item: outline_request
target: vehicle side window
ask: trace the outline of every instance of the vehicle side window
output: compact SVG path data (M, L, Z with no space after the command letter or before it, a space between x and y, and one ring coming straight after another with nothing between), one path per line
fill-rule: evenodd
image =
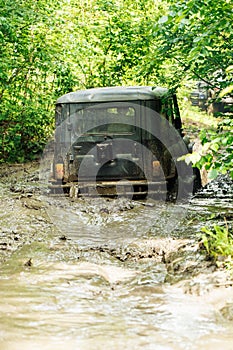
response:
M56 122L56 126L58 126L66 119L68 112L67 106L65 103L64 105L58 104L57 106L56 104L55 118Z

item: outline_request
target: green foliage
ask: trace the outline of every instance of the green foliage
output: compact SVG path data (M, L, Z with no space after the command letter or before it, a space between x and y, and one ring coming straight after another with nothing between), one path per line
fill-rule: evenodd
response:
M51 132L52 119L48 117L47 112L43 106L34 105L35 101L31 104L28 100L20 110L17 105L13 106L10 104L3 118L1 127L2 131L1 136L1 158L6 159L10 162L21 162L32 159L43 149L44 144ZM11 113L9 116L9 109Z
M196 167L200 169L205 168L208 173L208 178L211 180L215 179L218 175L220 173L224 174L229 173L229 174L233 180L233 120L230 114L224 119L218 123L218 126L216 130L210 128L208 129L202 129L199 135L202 144L202 148L190 154L185 155L179 158L189 164L190 162Z
M232 0L180 0L178 1L170 0L167 12L160 18L155 27L160 45L155 49L157 60L156 64L159 68L165 65L162 63L164 56L166 64L173 66L172 74L173 78L168 76L170 84L178 86L183 77L192 79L205 81L215 92L216 101L232 93L233 86L232 71L233 62L232 49L233 29L232 14ZM212 179L218 175L218 172L227 172L228 170L233 178L233 150L232 145L233 137L232 132L233 126L233 111L228 115L222 114L218 114L220 121L216 132L207 132L205 129L201 134L201 139L204 147L201 155L196 154L192 156L196 162L194 165L200 168L204 165L209 172L209 177Z
M154 22L159 16L156 3L152 0L108 0L48 0L25 0L7 1L0 0L0 41L1 45L0 56L0 161L23 161L31 158L42 149L53 129L52 117L53 113L53 104L58 96L76 89L98 86L151 83L149 72L142 74L153 39L152 27Z
M1 1L0 30L0 40L1 44L0 55L0 76L1 80L0 91L0 161L16 161L21 162L33 158L41 150L53 128L53 124L52 119L54 98L57 91L62 92L66 92L71 90L72 78L68 81L61 78L67 68L63 66L63 70L56 70L61 59L59 46L55 40L51 40L56 22L52 17L56 12L56 6L60 3L57 1L48 1L40 0L36 2L34 1L17 0L13 2L9 0Z
M31 158L42 149L53 129L53 104L60 95L76 89L112 85L163 85L173 89L177 88L184 77L207 80L215 86L217 81L222 94L232 94L232 69L233 63L231 42L233 34L232 7L232 0L169 0L54 0L0 0L0 157L0 161L23 161ZM209 143L211 152L205 158L206 166L213 170L212 175L218 170L231 171L232 161L231 131L233 122L229 115L219 126L217 135L207 134L203 139L204 148ZM216 80L220 76L225 77L220 81ZM214 161L214 168L209 166Z
M202 236L202 242L206 251L207 251L208 255L212 258L220 265L222 261L224 266L227 266L233 268L233 232L229 230L227 224L223 227L216 225L211 229L206 227L202 228L203 235Z
M233 180L233 120L232 116L230 116L222 120L219 124L216 132L209 132L203 129L200 135L203 146L204 145L202 158L195 164L200 168L204 165L209 172L209 178L212 179L216 178L219 172L224 173L228 172Z
M232 1L218 0L184 0L176 1L170 0L167 13L159 19L156 28L161 45L157 48L157 52L160 57L165 57L178 63L183 75L187 75L191 76L195 79L202 79L211 83L214 74L222 74L232 62L232 46L231 44L233 36L232 9Z
M126 1L119 1L115 0L109 1L101 0L88 2L88 6L84 6L83 1L78 2L74 0L70 2L71 11L68 18L64 12L64 20L68 21L72 20L73 25L70 29L66 26L66 34L67 42L71 50L70 55L71 61L73 55L76 55L76 66L74 68L81 79L80 83L82 87L109 86L127 84L143 84L148 83L151 73L146 70L145 67L154 39L152 27L159 16L156 3L152 0L134 1L130 0ZM69 40L71 30L72 32L72 42Z

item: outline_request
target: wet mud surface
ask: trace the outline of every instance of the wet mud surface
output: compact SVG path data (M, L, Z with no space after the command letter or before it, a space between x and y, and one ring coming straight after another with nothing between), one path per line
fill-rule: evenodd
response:
M200 230L203 225L233 225L233 183L225 176L210 184L194 198L187 203L179 204L136 201L121 198L113 200L103 199L73 199L48 196L46 187L39 180L39 167L37 163L24 165L2 165L0 173L0 191L1 195L0 212L1 225L0 240L0 318L1 326L0 337L3 349L65 349L101 349L109 347L113 349L209 349L232 349L233 337L233 302L232 277L229 272L217 267L213 261L209 260L202 248Z

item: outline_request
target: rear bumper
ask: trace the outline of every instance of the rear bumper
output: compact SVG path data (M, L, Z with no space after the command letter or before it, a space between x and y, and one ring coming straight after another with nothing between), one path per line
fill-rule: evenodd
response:
M129 196L134 195L144 195L156 193L167 193L167 181L158 181L136 180L121 180L119 181L107 181L85 182L72 182L63 184L61 183L50 183L49 188L53 194L54 193L58 192L62 189L68 195L72 197L93 196L99 195L108 196L114 196L125 195Z

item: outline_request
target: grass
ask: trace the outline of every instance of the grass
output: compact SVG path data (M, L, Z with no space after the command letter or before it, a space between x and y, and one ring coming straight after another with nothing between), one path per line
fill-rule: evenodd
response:
M215 117L211 114L206 113L205 111L201 111L198 107L194 106L191 105L189 101L183 100L184 101L179 103L180 108L181 118L183 122L184 128L184 130L191 131L197 133L202 129L215 130L217 127L219 120L219 119Z
M217 266L222 266L228 268L233 269L233 231L229 229L229 228L225 219L225 226L214 225L212 229L206 227L202 228L203 235L202 236L202 243L209 257L213 259L216 262Z

